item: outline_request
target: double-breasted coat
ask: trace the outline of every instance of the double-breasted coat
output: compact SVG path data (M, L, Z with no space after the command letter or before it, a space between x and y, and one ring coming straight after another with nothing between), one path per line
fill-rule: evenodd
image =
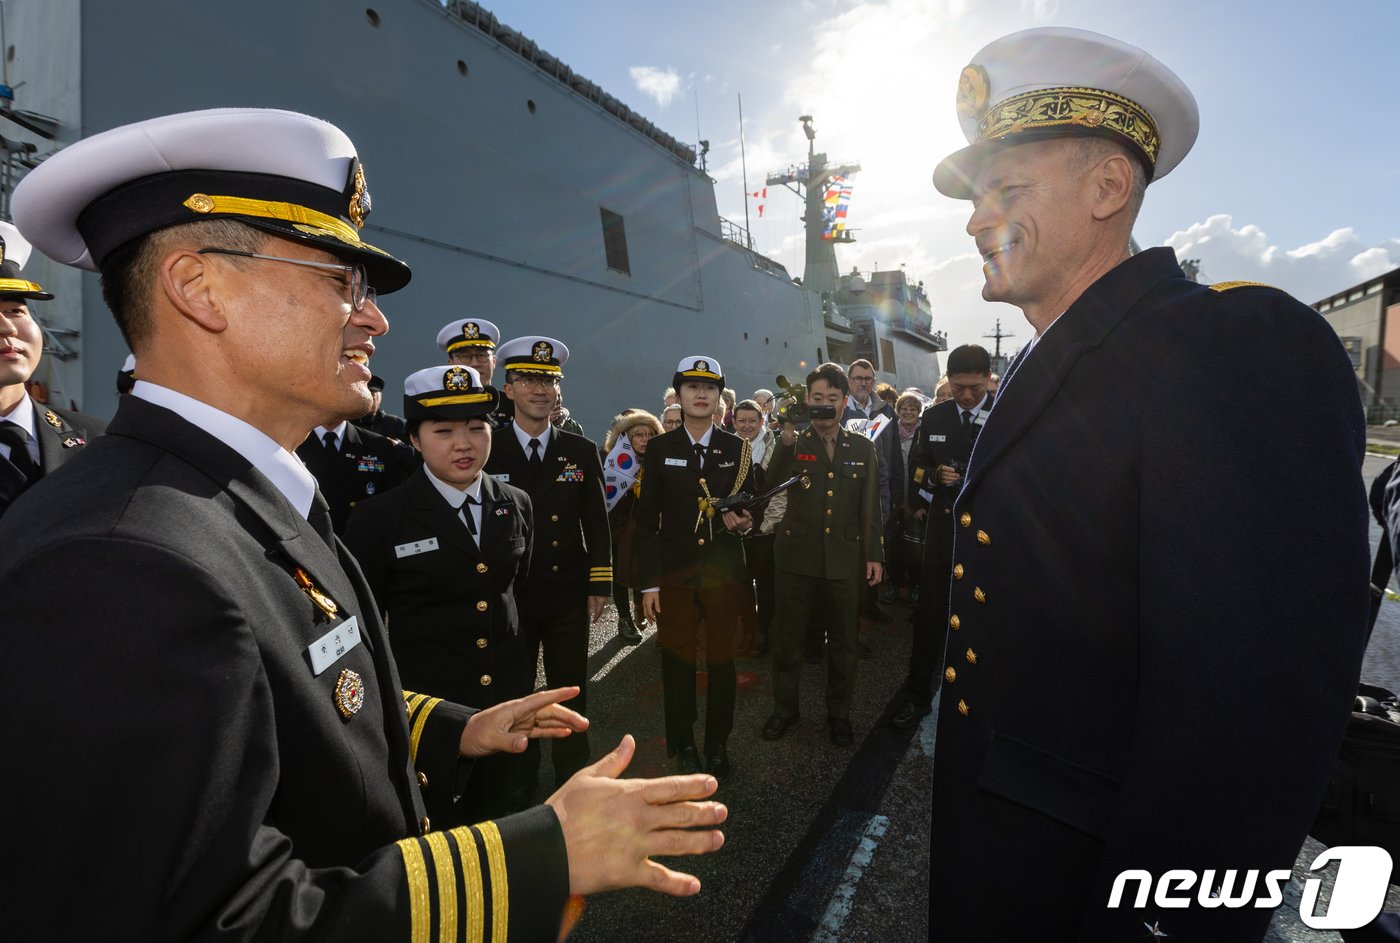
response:
M1115 877L1124 870L1214 869L1288 869L1322 800L1355 692L1367 615L1367 511L1360 473L1365 428L1353 370L1334 332L1317 313L1273 288L1198 285L1184 278L1170 248L1154 248L1125 260L1093 284L1010 368L975 448L967 483L956 500L951 609L934 769L931 917L949 940L1139 941L1154 924L1171 939L1226 942L1261 939L1271 909L1199 905L1194 886L1184 909L1106 907ZM1309 456L1306 480L1273 459L1302 450Z
M0 523L0 585L44 587L55 572L82 571L90 590L58 598L42 591L12 594L6 606L6 657L0 661L0 715L9 721L0 803L12 811L5 840L22 867L8 880L7 931L17 939L86 939L113 935L140 940L410 938L412 927L479 939L506 920L512 934L554 939L567 893L567 862L558 823L547 807L472 828L431 833L424 798L444 796L459 767L458 743L469 709L401 688L390 645L359 567L331 532L322 502L319 533L240 453L171 411L129 395L105 435L77 455L63 473L43 479ZM465 880L466 894L449 902L436 890ZM81 881L82 906L73 904L73 881ZM338 634L344 650L321 653ZM349 645L351 619L362 641Z
M415 463L404 453L409 447L352 423L347 423L339 449L332 455L313 433L295 450L316 478L319 488L329 504L335 533L344 535L346 524L353 509L362 501L395 488L406 479L405 469Z

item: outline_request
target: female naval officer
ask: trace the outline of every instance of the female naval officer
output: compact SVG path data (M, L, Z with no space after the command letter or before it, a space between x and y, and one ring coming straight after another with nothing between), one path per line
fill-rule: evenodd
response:
M530 693L535 672L520 632L514 588L523 582L531 552L532 508L525 492L481 474L491 449L493 420L500 394L493 388L483 386L476 369L457 364L417 370L405 380L404 414L411 443L422 455L423 463L401 487L358 503L349 521L344 540L360 564L386 623L403 684L411 690L426 690L461 704L482 708ZM522 808L526 801L520 755L501 754L474 761L470 781L429 785L432 790L450 788L457 797L453 825L479 821Z

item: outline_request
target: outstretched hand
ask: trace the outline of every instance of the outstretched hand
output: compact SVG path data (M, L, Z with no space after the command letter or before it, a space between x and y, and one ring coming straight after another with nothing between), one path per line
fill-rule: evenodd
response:
M578 695L580 689L576 686L540 691L524 697L504 702L474 713L468 720L460 741L461 756L472 758L499 752L520 753L526 749L529 739L560 738L586 730L589 724L587 718L559 704Z
M727 820L727 807L712 801L697 801L713 794L718 784L713 776L702 774L646 779L618 779L635 754L635 741L627 734L612 752L575 775L547 800L559 819L568 852L570 894L581 895L629 887L641 887L676 896L690 896L700 892L700 881L694 876L674 871L649 859L653 855L673 856L710 853L721 848L724 835L713 827Z

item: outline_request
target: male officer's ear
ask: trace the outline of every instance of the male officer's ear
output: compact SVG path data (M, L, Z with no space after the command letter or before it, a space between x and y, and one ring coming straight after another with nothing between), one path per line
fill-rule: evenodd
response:
M192 249L178 249L166 254L159 263L156 295L191 323L210 333L222 333L229 326L223 303L229 283L227 267L221 268L219 262Z

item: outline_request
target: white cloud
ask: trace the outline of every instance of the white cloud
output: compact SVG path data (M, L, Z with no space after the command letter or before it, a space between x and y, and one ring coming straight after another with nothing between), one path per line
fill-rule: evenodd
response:
M630 77L639 91L655 100L661 107L666 107L674 97L680 88L681 78L675 70L670 68L663 69L651 66L633 66L629 68Z
M1219 214L1174 233L1165 242L1175 250L1179 258L1200 259L1204 276L1211 281L1244 280L1261 281L1283 289L1309 304L1400 266L1400 239L1390 239L1378 245L1367 245L1352 227L1338 229L1316 241L1289 250L1274 244L1260 227L1250 224L1236 227L1230 214Z

